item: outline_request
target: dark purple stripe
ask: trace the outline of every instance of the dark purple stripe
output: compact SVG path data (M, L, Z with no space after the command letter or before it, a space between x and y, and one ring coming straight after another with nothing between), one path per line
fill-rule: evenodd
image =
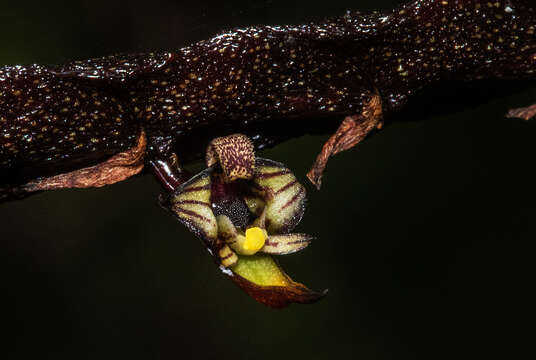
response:
M211 220L208 218L197 213L196 212L180 208L175 208L175 212L179 213L183 213L202 220L206 222L210 222Z
M283 192L297 183L297 181L295 178L294 180L288 183L281 188L275 193L276 195L281 193Z
M210 203L196 200L180 200L182 201L178 201L174 204L178 205L187 204L193 204L205 206L211 208Z
M235 254L231 251L229 255L226 256L221 258L221 260L225 260L233 256Z
M273 242L267 241L265 245L276 248L277 247L282 244L280 243L282 242ZM308 242L307 238L306 240L299 240L291 242L288 242L283 245L290 245L295 244L304 243Z
M281 207L281 210L285 209L287 207L297 200L298 197L303 193L304 189L305 188L301 187L299 192L294 195L285 205Z
M210 184L206 184L208 185L200 186L190 187L182 190L182 193L186 193L193 192L197 191L210 190Z
M307 240L300 240L296 241L287 243L287 245L289 245L303 243L310 242Z

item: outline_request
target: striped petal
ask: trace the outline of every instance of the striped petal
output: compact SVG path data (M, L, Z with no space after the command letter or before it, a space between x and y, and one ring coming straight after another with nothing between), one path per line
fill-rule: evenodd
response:
M231 242L237 235L238 237L238 232L235 226L227 215L220 215L216 217L217 221L218 229L218 236L227 243Z
M218 228L216 218L212 210L210 201L211 191L211 181L210 176L212 169L208 169L195 176L177 189L171 196L167 206L178 219L182 223L204 240L210 244L215 243L218 235Z
M260 227L261 228L265 229L266 227L266 217L267 211L266 207L264 207L259 217L255 219L251 225L252 226Z
M269 236L263 247L260 251L264 253L278 255L284 255L294 253L299 251L307 247L311 242L313 238L307 234L291 233L292 234L275 235Z
M306 192L304 187L297 180L293 173L282 164L276 162L271 160L258 158L256 163L257 167L253 180L255 184L262 192L265 203L266 215L266 223L268 233L288 233L300 222L305 210L306 198Z

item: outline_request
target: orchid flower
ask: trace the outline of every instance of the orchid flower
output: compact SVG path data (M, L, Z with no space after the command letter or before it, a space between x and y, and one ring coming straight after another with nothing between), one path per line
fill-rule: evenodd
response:
M291 232L300 221L304 213L306 201L306 191L289 169L282 164L271 160L254 157L253 148L249 139L242 135L233 135L229 137L215 139L207 151L207 164L210 166L183 184L162 204L168 209L185 225L201 239L218 262L220 269L247 293L256 300L271 307L283 307L292 302L309 303L316 301L325 294L312 291L305 286L292 280L280 267L272 256L289 254L302 250L310 244L312 237L305 234Z

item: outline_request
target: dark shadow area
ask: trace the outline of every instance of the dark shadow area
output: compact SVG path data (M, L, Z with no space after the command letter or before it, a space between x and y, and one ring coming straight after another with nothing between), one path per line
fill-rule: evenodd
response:
M422 90L412 98L408 104L402 110L391 117L395 121L421 121L425 119L433 119L434 117L462 112L472 109L496 99L515 96L517 94L522 94L533 88L535 81L534 79L517 80L481 80L473 82L462 82L458 81L444 82L426 88ZM531 105L521 103L516 107L526 106ZM508 109L504 109L505 115Z

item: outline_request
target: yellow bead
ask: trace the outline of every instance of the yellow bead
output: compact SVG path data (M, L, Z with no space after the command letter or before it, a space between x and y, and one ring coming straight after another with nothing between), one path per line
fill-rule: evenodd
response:
M249 252L256 252L261 249L264 245L267 237L266 231L258 227L254 227L246 229L245 234L246 239L243 245L244 249Z

